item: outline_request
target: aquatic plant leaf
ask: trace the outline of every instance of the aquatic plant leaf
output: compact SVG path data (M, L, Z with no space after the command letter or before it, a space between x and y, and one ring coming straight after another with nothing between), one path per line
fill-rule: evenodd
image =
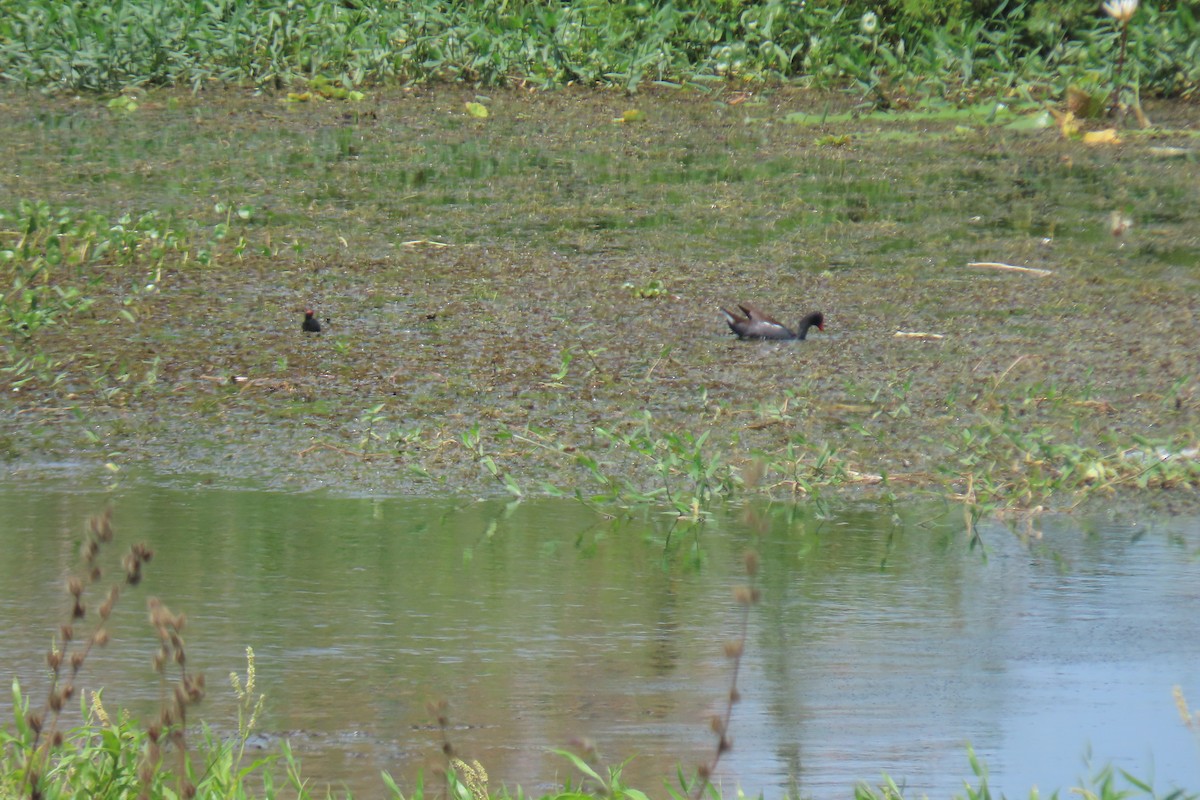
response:
M1044 130L1054 124L1054 117L1049 111L1045 110L1035 114L1020 117L1004 126L1007 130L1022 131Z
M1092 131L1086 132L1083 136L1083 143L1090 145L1096 145L1109 144L1113 145L1120 144L1121 140L1116 129L1111 128L1099 131Z
M1063 136L1068 138L1077 136L1080 130L1079 122L1071 112L1068 112L1058 119L1058 126Z
M108 101L106 107L112 110L121 110L129 112L136 111L139 107L137 101L132 97L125 95L120 95Z

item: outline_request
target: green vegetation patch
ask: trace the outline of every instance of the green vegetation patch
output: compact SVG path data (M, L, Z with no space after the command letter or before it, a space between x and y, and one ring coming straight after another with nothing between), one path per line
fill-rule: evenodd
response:
M640 101L641 116L627 122L628 98L602 90L381 92L355 105L230 92L141 92L137 110L108 108L103 101L4 95L0 132L12 145L9 185L15 198L0 224L1 430L8 458L35 460L88 454L101 463L192 469L279 485L351 485L405 493L456 491L566 494L597 505L658 503L697 519L714 503L758 493L783 498L930 493L965 500L979 509L1070 507L1083 499L1197 485L1197 385L1191 338L1200 198L1186 165L1197 159L1186 106L1148 105L1157 133L1092 144L1058 125L1021 133L986 124L963 131L961 118L871 116L870 126L808 128L787 122L797 108L847 107L845 98L791 91L766 92L753 104L664 90ZM803 342L737 342L717 310L749 300L791 325L810 309L825 312L826 328ZM306 307L323 322L319 335L299 330Z

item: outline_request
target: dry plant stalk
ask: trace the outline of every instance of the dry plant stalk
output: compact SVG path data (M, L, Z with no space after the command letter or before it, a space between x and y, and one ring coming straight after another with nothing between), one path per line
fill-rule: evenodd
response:
M735 587L734 592L735 599L742 609L740 634L738 638L725 644L724 653L733 661L733 667L730 687L724 712L711 718L711 728L717 736L717 743L712 759L698 767L699 780L694 787L692 797L696 800L700 800L707 788L723 754L732 749L732 740L729 736L729 727L734 705L741 699L737 683L748 634L751 607L761 601L761 591L755 584L759 566L759 554L751 550L744 553L744 565L749 581L747 585Z
M114 583L95 613L93 631L83 639L79 639L79 628L88 617L88 605L85 596L87 589L102 580L104 572L99 562L102 549L114 539L112 522L113 510L110 506L89 519L82 549L83 563L78 573L68 577L66 589L72 600L69 620L60 626L58 634L47 655L47 663L50 669L50 684L45 705L41 711L28 713L26 721L34 735L26 754L24 786L32 800L40 800L43 796L42 778L52 751L63 744L64 736L58 725L61 715L76 691L75 684L93 647L104 647L109 641L108 621L120 597L120 584ZM135 587L141 581L143 565L151 560L153 553L146 545L135 544L122 561L125 571L124 584Z
M89 519L81 552L83 563L78 573L68 577L66 589L71 599L70 619L62 624L46 658L50 671L50 683L44 709L28 713L26 721L34 736L25 752L23 792L32 800L42 800L47 788L43 783L53 751L64 744L65 738L59 727L62 712L76 692L76 683L93 648L106 646L110 639L108 622L121 596L121 584L134 588L142 582L144 566L153 559L154 552L144 543L134 544L121 560L123 579L113 583L92 617L94 621L91 633L84 638L78 630L88 618L87 590L105 578L99 559L105 547L114 540L113 511L111 505ZM182 615L174 615L156 598L150 598L151 622L159 633L161 647L154 660L156 670L162 674L169 663L179 665L181 678L168 697L165 676L162 708L159 721L147 729L148 743L139 772L142 797L149 798L157 771L160 744L164 739L176 745L180 755L178 797L187 798L195 796L195 788L186 777L187 755L184 733L185 709L203 698L204 680L202 675L188 674L181 633L185 620ZM102 720L109 719L94 692L91 706Z
M1024 273L1041 277L1053 274L1051 270L1039 268L1014 265L998 262L969 262L967 266L973 268L986 268Z
M188 777L190 762L186 738L187 708L201 702L205 693L205 679L203 674L188 673L184 643L181 633L186 624L186 615L173 613L156 596L148 599L151 624L159 638L160 646L153 658L154 669L160 676L160 711L158 720L147 728L148 741L139 770L139 778L143 787L139 797L149 799L154 776L163 759L162 747L165 742L174 747L177 761L176 770L179 797L193 798L197 790ZM172 687L166 675L172 663L178 666L179 677Z

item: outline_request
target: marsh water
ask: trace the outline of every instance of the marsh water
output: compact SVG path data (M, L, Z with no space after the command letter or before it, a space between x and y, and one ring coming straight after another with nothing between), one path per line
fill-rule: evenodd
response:
M197 714L224 737L236 730L236 704L226 676L245 672L245 647L253 647L266 708L252 745L269 750L288 738L311 780L366 797L382 796L381 769L405 786L439 763L443 739L427 704L447 701L447 737L461 757L483 763L492 784L541 791L578 776L550 749L592 743L599 763L614 765L634 756L623 776L658 797L680 763L689 771L713 751L707 722L728 692L731 670L722 645L738 636L740 617L732 589L744 582L742 552L760 552L762 603L752 611L731 731L735 745L716 774L721 786L767 796L846 797L858 781L877 783L884 772L917 794L947 797L971 780L968 743L988 766L991 786L1012 797L1067 788L1107 762L1163 787L1200 785L1200 756L1171 699L1175 684L1200 705L1199 521L1191 519L1105 521L1049 518L1028 526L984 525L974 541L957 506L912 507L897 514L873 506L820 515L810 506L750 505L728 510L702 526L675 525L655 514L612 521L573 501L415 500L217 489L201 484L130 483L110 493L70 475L0 482L0 678L18 677L35 698L44 686L44 653L67 608L63 580L77 565L77 547L87 516L112 501L117 535L109 560L137 540L156 551L142 587L126 592L114 617L113 642L88 660L87 685L104 687L105 705L151 715L160 691L149 664L154 645L143 607L151 595L188 616L188 663L208 677L208 695Z

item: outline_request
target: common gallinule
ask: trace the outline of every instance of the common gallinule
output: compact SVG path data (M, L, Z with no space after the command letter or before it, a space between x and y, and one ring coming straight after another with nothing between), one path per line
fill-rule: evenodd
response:
M319 320L315 316L313 309L305 309L305 317L302 326L302 330L306 332L321 332L321 325Z
M741 303L737 306L746 316L741 316L722 308L720 309L732 331L741 339L774 339L778 340L805 339L810 328L814 326L823 331L824 320L822 312L812 312L801 320L795 332L748 303Z

